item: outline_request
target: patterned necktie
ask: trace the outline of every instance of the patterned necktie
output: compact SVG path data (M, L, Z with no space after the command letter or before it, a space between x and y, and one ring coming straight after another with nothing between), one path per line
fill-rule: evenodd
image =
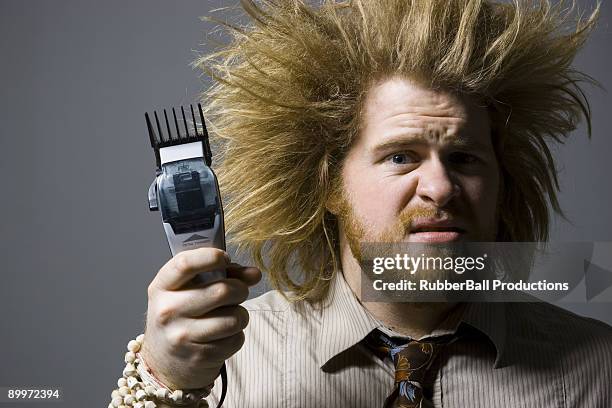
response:
M395 366L395 384L393 392L388 396L383 407L412 408L423 408L428 406L428 401L423 396L423 383L426 372L430 367L443 345L448 344L448 341L442 342L413 341L402 344L396 342L378 330L373 330L365 339L365 344L373 350L384 355L390 356Z

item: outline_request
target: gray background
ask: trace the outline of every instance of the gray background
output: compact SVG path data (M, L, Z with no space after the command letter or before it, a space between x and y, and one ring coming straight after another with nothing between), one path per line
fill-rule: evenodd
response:
M74 0L48 1L0 0L0 195L1 233L0 258L2 273L0 319L0 386L63 386L65 400L55 406L106 405L117 378L121 375L125 343L143 330L147 285L169 256L158 213L148 213L145 192L154 175L153 155L147 140L143 115L144 111L193 102L206 83L188 64L195 58L194 50L205 51L206 34L215 27L198 19L223 2L208 1L95 1ZM612 188L609 181L612 117L612 97L605 91L588 88L594 116L594 137L589 143L583 126L557 154L562 164L562 204L572 222L556 221L552 240L571 241L612 241ZM612 89L610 6L604 3L600 25L575 65L598 79L606 89ZM612 322L608 303L565 304L579 313ZM590 7L595 2L583 0L578 3Z

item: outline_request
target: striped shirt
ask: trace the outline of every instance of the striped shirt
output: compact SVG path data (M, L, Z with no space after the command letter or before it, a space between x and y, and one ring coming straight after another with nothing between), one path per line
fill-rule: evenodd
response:
M442 349L428 373L424 388L434 407L521 407L558 408L581 407L612 408L612 328L604 323L583 317L545 303L475 303L466 305L456 324L458 339ZM250 322L245 332L246 340L242 349L227 361L228 377L228 391L224 408L264 407L269 408L380 407L394 387L394 369L390 360L377 358L361 341L376 328L392 334L360 304L341 274L336 274L324 306L314 306L306 302L289 303L275 290L244 303L250 314ZM207 401L211 407L216 407L221 387L219 377ZM446 329L433 331L432 336L446 333Z

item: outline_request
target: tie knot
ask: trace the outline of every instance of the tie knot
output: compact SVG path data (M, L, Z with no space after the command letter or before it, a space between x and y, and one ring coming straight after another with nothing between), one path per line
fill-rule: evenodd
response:
M407 380L422 383L427 370L431 365L441 345L430 342L411 341L406 344L400 346L389 350L390 355L395 365L395 381L398 382Z
M441 339L430 341L420 341L391 338L378 330L374 330L366 337L365 341L366 345L378 353L379 357L389 356L394 363L395 371L395 382L409 381L422 382L427 370L431 365L437 354L446 341L440 341Z
M389 337L376 328L365 337L364 341L365 345L375 352L378 356L383 358L389 356L394 363L395 371L395 386L393 392L387 398L384 405L385 408L394 407L401 407L412 408L423 407L423 401L427 401L429 397L424 397L423 390L427 371L431 366L441 348L457 339L457 334L447 335L422 341L410 340Z

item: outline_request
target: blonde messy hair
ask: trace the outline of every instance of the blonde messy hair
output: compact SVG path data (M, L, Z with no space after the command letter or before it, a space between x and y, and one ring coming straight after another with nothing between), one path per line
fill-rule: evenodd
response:
M221 158L217 168L224 200L228 236L240 251L247 251L277 289L290 289L290 300L321 300L337 267L338 232L335 217L325 208L337 184L343 159L358 132L361 107L370 84L390 76L418 77L435 89L446 89L472 95L489 106L494 131L492 135L502 172L503 188L499 212L498 241L542 241L547 239L551 209L559 213L557 172L547 141L562 142L583 116L590 125L589 105L579 85L592 79L570 67L573 60L594 25L599 7L585 19L576 16L575 7L543 0L536 3L520 1L499 3L483 0L378 0L324 1L314 5L302 0L241 0L241 4L252 22L241 27L223 23L232 37L230 43L194 63L214 78L215 84L206 92L204 100L212 137ZM302 271L298 279L289 272L297 267Z

